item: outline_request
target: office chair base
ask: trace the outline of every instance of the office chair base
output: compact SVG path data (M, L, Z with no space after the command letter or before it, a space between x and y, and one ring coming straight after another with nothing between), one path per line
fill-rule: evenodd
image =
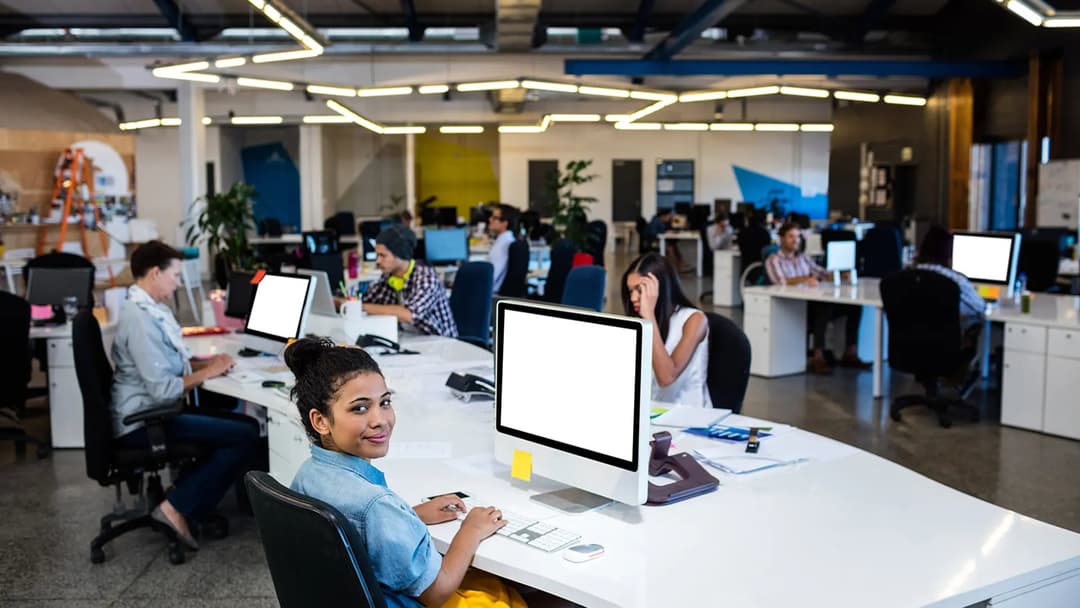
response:
M925 405L936 413L941 427L949 429L952 425L953 419L949 412L950 408L960 409L967 413L971 422L976 423L980 421L980 413L977 407L960 399L934 397L918 394L897 396L891 403L889 413L892 421L901 422L901 411L906 408L921 405Z
M143 514L123 521L115 526L111 523L117 519L110 520L107 525L103 517L101 533L91 542L90 553L91 562L95 564L103 563L106 559L104 550L104 546L114 539L130 531L147 527L165 535L168 540L168 555L170 563L176 565L184 563L185 559L183 549L176 534L170 527L155 520L148 514Z

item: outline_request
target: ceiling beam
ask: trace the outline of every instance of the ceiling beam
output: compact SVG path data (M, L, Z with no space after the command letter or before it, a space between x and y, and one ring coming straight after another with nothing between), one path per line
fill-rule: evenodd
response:
M423 40L425 28L419 21L413 0L401 0L401 8L404 19L409 32L408 36L409 42L419 42Z
M187 19L180 8L174 0L153 0L162 16L170 26L177 31L183 41L188 42L194 42L199 40L198 32Z
M1020 76L1026 72L1026 63L1010 61L940 61L918 60L868 60L852 59L830 60L674 60L670 61L619 59L568 59L563 62L566 75L676 76L719 75L725 76L762 75L873 76L877 77L904 76L931 78L975 77L991 78Z
M624 29L624 34L628 41L638 43L644 42L644 37L651 18L655 4L655 0L640 0L635 20L631 27Z
M847 33L847 41L851 44L857 45L861 44L870 30L878 26L888 14L897 0L871 0L868 4L861 18Z
M532 49L539 39L537 35L538 18L541 4L541 0L496 0L495 33L496 50L503 52L527 51Z
M744 4L747 0L705 0L696 10L682 20L680 24L642 58L646 60L661 61L670 60L687 46L697 40L706 29L713 26Z

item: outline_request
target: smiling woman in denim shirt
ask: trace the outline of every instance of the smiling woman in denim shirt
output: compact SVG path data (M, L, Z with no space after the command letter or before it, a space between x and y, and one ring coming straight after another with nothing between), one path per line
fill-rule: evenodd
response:
M359 531L389 607L439 606L468 605L459 588L468 588L473 596L481 587L489 597L486 605L525 606L519 594L497 579L468 569L480 542L505 525L500 511L492 507L471 509L443 557L437 551L425 526L455 520L457 512L465 512L465 506L457 496L442 496L412 507L387 487L383 473L370 462L387 454L396 420L390 393L377 363L361 349L336 346L328 340L301 339L288 348L284 358L297 379L292 394L312 443L311 458L302 465L292 483L292 489L337 507Z

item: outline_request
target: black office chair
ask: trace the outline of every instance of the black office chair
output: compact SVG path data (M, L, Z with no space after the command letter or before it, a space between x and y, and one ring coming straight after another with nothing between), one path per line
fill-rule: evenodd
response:
M653 251L659 251L658 239L650 239L646 237L646 232L648 224L644 217L639 216L635 221L635 229L638 236L639 254L644 254Z
M325 502L291 491L263 472L250 472L244 477L279 604L283 608L307 608L313 606L348 606L358 608L386 608L386 601L370 564L367 550L354 525L338 510Z
M29 340L31 317L30 306L23 298L7 292L0 292L0 333L0 344L5 345L0 351L0 368L3 372L0 376L0 441L15 441L16 457L23 458L27 442L36 445L38 458L44 458L49 452L48 443L27 434L19 418L25 412L25 403L29 395L28 385L32 372L32 356Z
M602 312L606 286L606 273L602 267L594 265L573 267L567 275L563 293L560 303L564 305L591 309L597 312Z
M521 211L519 218L519 230L530 240L539 240L543 237L535 232L541 227L540 213L534 210Z
M762 280L767 280L763 264L765 257L764 252L772 243L771 235L765 227L759 224L752 224L741 230L738 234L737 243L740 253L740 274L741 278L740 285L753 285L762 284Z
M713 276L714 269L713 250L708 237L708 228L713 224L710 222L706 222L700 227L699 236L702 242L703 253L702 262L702 276L709 277ZM699 302L704 303L706 299L714 295L714 290L710 289L706 289L699 294Z
M484 348L489 347L491 311L493 286L493 265L488 262L478 261L464 263L456 272L449 303L458 331L459 339Z
M601 220L592 220L586 226L586 243L585 253L589 253L593 256L594 264L600 267L604 267L604 259L608 232L606 223Z
M526 241L519 239L513 242L509 248L506 274L497 296L511 298L524 298L528 291L529 246Z
M858 255L861 263L859 272L860 276L881 278L898 271L902 268L902 242L900 230L894 227L876 226L867 232L863 239L857 243Z
M110 407L113 370L106 356L99 326L92 313L84 311L76 315L71 326L76 374L83 401L85 455L87 475L101 485L115 487L116 501L113 511L100 519L100 534L91 541L91 563L105 562L104 545L131 530L148 527L168 538L168 558L172 564L182 564L186 558L175 532L168 526L153 519L149 513L165 496L159 472L166 467L185 465L201 456L201 449L195 445L166 440L164 425L166 420L181 413L184 404L180 401L162 404L125 417L123 423L145 422L150 443L145 449L119 448L114 442ZM128 509L123 502L121 484L126 484L131 494L138 497L133 508ZM215 518L212 534L217 537L227 536L227 523Z
M709 327L708 346L709 362L707 372L707 387L714 408L729 408L736 414L741 412L748 385L752 352L748 338L741 328L732 320L718 314L705 312Z
M828 243L835 241L857 241L856 234L855 232L846 230L827 229L821 231L821 241L823 250L827 251Z
M959 308L960 294L958 285L947 277L930 271L912 269L895 273L884 278L880 284L880 291L889 328L889 364L893 369L913 374L926 391L921 395L904 395L894 398L890 406L890 416L895 421L901 421L901 410L916 405L925 404L937 414L941 426L947 428L952 424L949 407L962 408L976 423L979 418L979 410L961 399L940 396L938 379L959 377L970 365L976 354L974 329L966 335L962 334Z
M1022 239L1017 271L1025 274L1027 278L1027 289L1034 292L1056 291L1059 260L1060 260L1060 248L1057 239L1039 238L1033 238L1029 240Z
M559 239L551 249L551 261L544 289L542 300L553 303L561 303L566 283L566 279L572 267L574 254L574 244L568 239Z
M349 211L340 211L324 221L324 229L333 231L338 236L355 235L357 227L354 214Z

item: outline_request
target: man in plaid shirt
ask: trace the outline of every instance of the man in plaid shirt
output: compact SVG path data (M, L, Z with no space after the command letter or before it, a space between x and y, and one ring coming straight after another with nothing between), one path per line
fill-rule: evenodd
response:
M432 268L416 262L413 257L417 239L411 229L399 224L394 224L382 231L376 238L376 264L383 273L382 278L371 286L364 295L363 310L369 314L394 315L402 323L411 324L422 333L457 338L458 332L443 285L437 274Z
M825 334L828 321L846 316L845 332L846 352L838 363L843 366L867 370L871 364L859 360L857 354L857 339L862 310L860 306L815 302L807 302L807 308L813 335L813 354L808 364L808 371L817 374L830 374L832 369L824 357ZM767 258L764 265L770 281L777 285L791 285L806 284L811 287L816 287L819 280L825 278L826 272L806 255L798 251L801 236L797 225L789 222L784 224L779 230L781 249Z

